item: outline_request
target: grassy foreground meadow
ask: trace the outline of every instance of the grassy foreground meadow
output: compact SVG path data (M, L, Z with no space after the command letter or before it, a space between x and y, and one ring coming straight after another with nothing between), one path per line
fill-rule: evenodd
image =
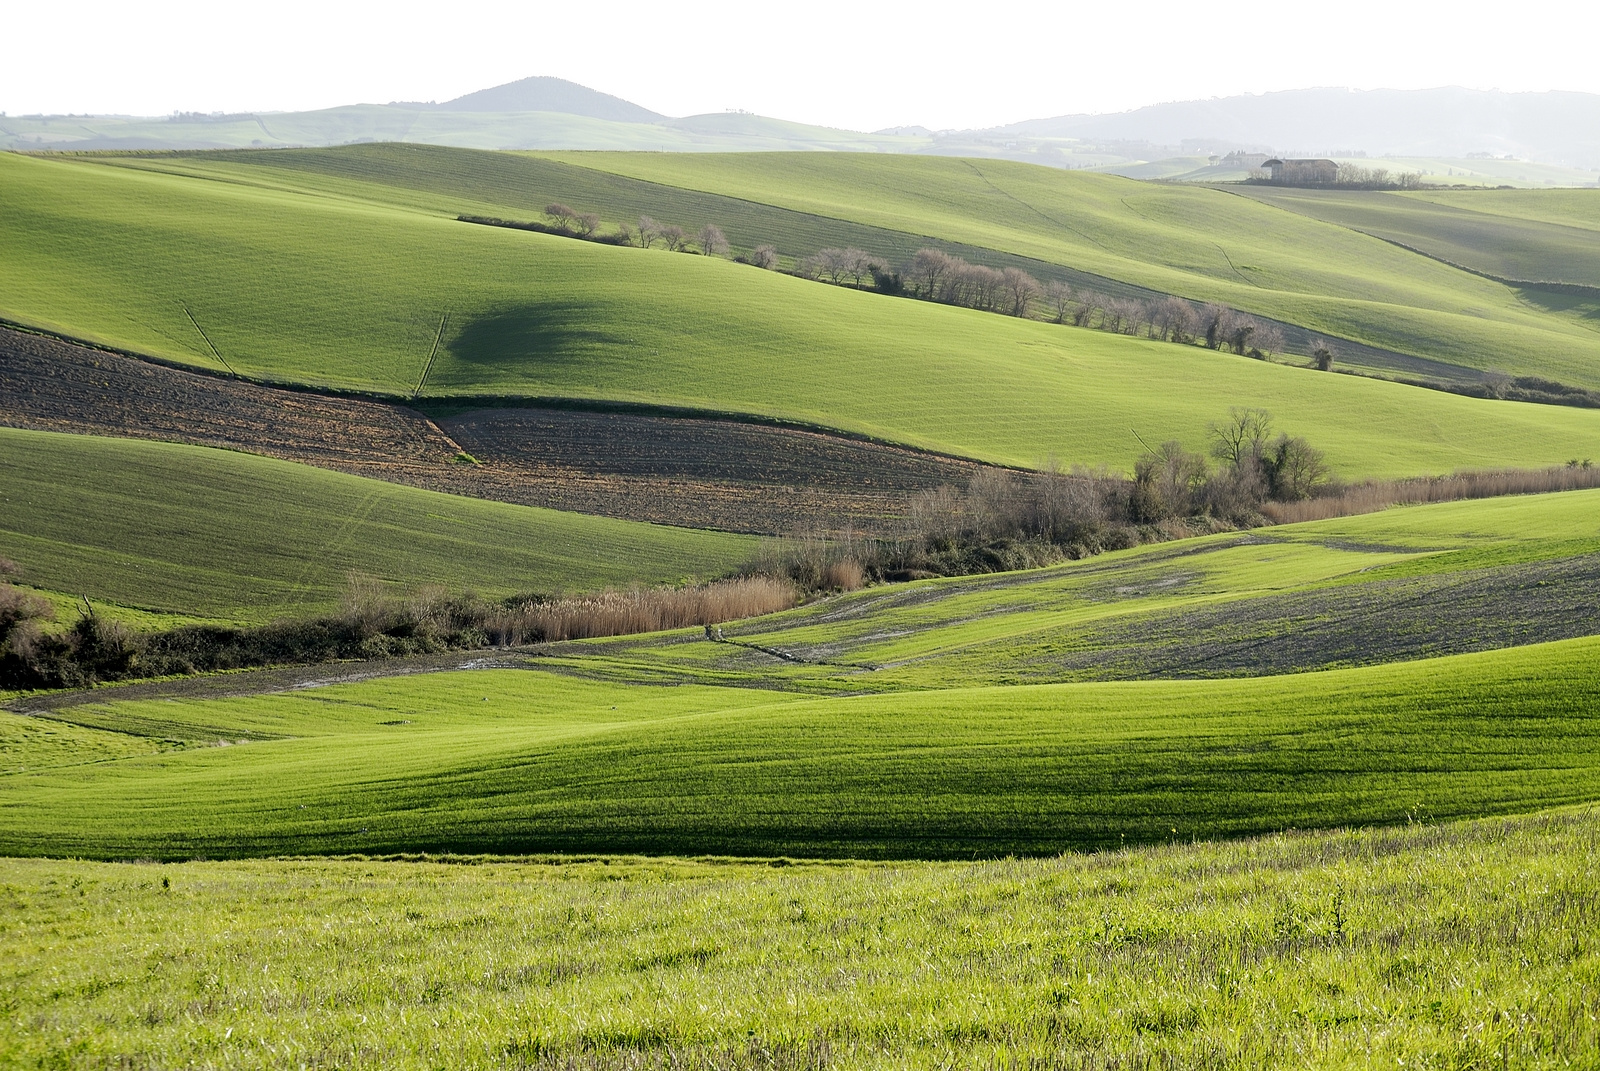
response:
M831 699L747 687L663 686L578 679L533 668L446 672L226 699L169 698L82 703L31 716L0 713L8 772L0 780L0 853L122 859L405 852L714 854L851 858L964 858L1032 854L1303 828L1515 813L1596 799L1600 785L1600 639L1590 638L1430 660L1243 680L1145 681L929 690Z
M672 582L721 574L738 566L755 550L756 540L722 533L671 528L460 497L229 451L173 444L0 428L0 554L23 565L25 582L41 588L163 615L244 623L335 611L354 571L407 594L431 583L494 597L529 591L583 590L638 581Z
M1281 834L1254 840L972 864L790 865L713 860L283 861L157 865L0 860L0 1067L656 1068L1231 1067L1294 1068L1593 1068L1600 1024L1600 824L1587 808L1525 817L1375 831Z
M455 402L486 395L670 405L803 422L1005 463L1032 466L1052 457L1128 470L1142 449L1131 428L1149 440L1204 441L1206 426L1236 405L1260 406L1322 449L1345 476L1410 475L1469 467L1542 466L1595 455L1600 411L1485 401L1353 377L1327 375L1218 353L825 286L713 258L603 245L465 224L416 208L71 160L0 156L1 217L0 317L163 358L256 378Z

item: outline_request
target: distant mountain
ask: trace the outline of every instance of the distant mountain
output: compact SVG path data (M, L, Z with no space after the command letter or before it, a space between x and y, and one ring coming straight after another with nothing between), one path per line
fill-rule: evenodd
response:
M1292 154L1349 154L1360 151L1374 156L1463 157L1476 153L1506 154L1575 167L1600 167L1600 95L1570 92L1512 93L1451 88L1410 91L1321 88L1159 104L1119 113L1070 115L1021 122L986 132L995 136L1065 138L1098 142L1140 142L1190 152L1214 152L1243 147L1259 147Z
M1245 176L1211 166L1207 156L1237 149L1294 155L1406 157L1415 169L1447 181L1533 185L1592 185L1600 162L1600 95L1580 93L1509 93L1448 88L1423 91L1312 89L1159 104L1119 113L1057 116L985 130L935 132L911 124L870 133L818 127L738 112L671 118L615 96L554 77L537 75L442 102L350 105L316 111L217 115L185 113L149 118L122 116L0 116L0 149L50 150L260 148L400 141L486 149L590 149L745 152L785 150L904 152L1015 160L1057 167L1106 171L1134 177L1187 181L1218 181ZM1472 155L1535 161L1538 167L1499 160L1464 160Z
M664 121L667 117L615 96L597 91L563 79L547 76L534 76L491 88L470 93L436 106L441 110L464 112L551 112L582 116L616 122L655 123Z

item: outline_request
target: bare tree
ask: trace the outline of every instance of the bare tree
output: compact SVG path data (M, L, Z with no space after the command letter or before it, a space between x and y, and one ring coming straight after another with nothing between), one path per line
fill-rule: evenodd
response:
M549 220L552 226L562 231L567 231L571 229L577 217L578 213L573 209L561 203L552 203L545 206L544 213Z
M935 300L940 291L941 280L954 268L955 260L943 251L931 248L924 248L917 251L907 272L913 281L913 286L922 297L929 300Z
M812 259L819 273L826 276L834 285L839 285L850 272L850 260L849 251L835 247L830 247L818 251Z
M1311 498L1326 481L1329 473L1323 452L1314 448L1303 438L1280 435L1271 453L1268 475L1272 497L1281 501L1300 501Z
M1041 292L1041 284L1027 272L1014 267L1007 267L1002 273L1002 288L1007 298L1010 314L1017 317L1026 317L1030 304Z
M963 272L967 288L967 303L973 308L992 312L998 307L1004 290L1005 278L1001 271L984 265L967 265Z
M1149 304L1137 298L1126 298L1124 302L1124 311L1126 322L1126 332L1131 335L1139 335L1150 321L1151 310Z
M1282 353L1286 344L1284 334L1276 323L1257 323L1257 329L1252 339L1253 345L1265 355Z
M639 244L642 248L649 248L661 235L662 225L648 215L640 215L637 232Z
M776 248L769 244L763 244L755 248L750 255L749 262L755 266L768 270L776 269L778 265L778 254Z
M665 225L660 228L660 236L669 251L676 252L682 251L686 246L688 239L687 234L682 227L675 225Z
M1077 306L1073 313L1072 319L1075 325L1081 327L1091 326L1096 315L1102 313L1109 299L1105 295L1091 291L1080 291L1077 296Z
M1259 327L1254 320L1241 314L1236 313L1228 324L1227 333L1227 340L1236 355L1244 355L1249 347L1252 337Z
M1100 325L1102 329L1120 334L1127 318L1126 302L1120 298L1109 298L1104 303Z
M1152 312L1152 324L1156 328L1158 337L1181 343L1189 340L1195 331L1196 319L1192 306L1186 301L1174 296L1167 296L1156 305Z
M621 245L631 245L635 243L636 236L632 227L627 222L620 222L617 226L617 239Z
M1245 466L1262 458L1271 430L1272 419L1270 413L1261 409L1245 407L1231 407L1227 421L1210 425L1209 432L1212 443L1211 451L1214 456L1236 468Z
M887 265L881 258L853 246L840 251L843 271L851 277L858 288L863 280L872 276L874 267L883 270Z
M717 225L708 223L700 228L696 237L704 255L718 255L726 253L729 248L729 244L721 229Z
M1071 287L1067 284L1058 280L1053 280L1044 287L1044 297L1054 315L1053 323L1064 324L1067 319L1071 305L1072 291Z
M575 217L574 224L576 232L583 238L591 238L597 231L600 225L600 217L593 213L580 213Z
M1196 494L1204 485L1207 474L1207 465L1204 456L1188 452L1177 441L1169 441L1138 459L1135 466L1135 484L1132 505L1136 520L1151 522L1189 513L1193 507Z
M820 255L814 254L809 256L796 258L794 272L798 277L814 280L819 278L823 273L823 268Z

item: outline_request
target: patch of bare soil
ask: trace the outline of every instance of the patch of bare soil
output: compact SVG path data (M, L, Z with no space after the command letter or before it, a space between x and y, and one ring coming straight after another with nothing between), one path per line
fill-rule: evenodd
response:
M406 406L284 390L177 369L0 327L0 425L170 441L241 450L409 485L488 499L659 523L768 534L874 527L903 513L911 496L945 483L963 485L980 466L908 450L814 433L719 420L539 409L478 410L435 422ZM464 463L463 451L479 463Z

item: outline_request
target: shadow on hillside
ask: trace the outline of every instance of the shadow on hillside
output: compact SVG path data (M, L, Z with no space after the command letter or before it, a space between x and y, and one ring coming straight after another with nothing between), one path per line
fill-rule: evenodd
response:
M444 352L454 359L471 365L504 369L528 365L548 367L576 364L598 347L625 346L630 340L594 326L595 308L581 304L565 302L532 302L491 309L463 321L444 345Z
M1518 288L1516 292L1523 301L1544 311L1573 314L1592 321L1600 321L1600 288L1591 288L1585 292L1563 291L1542 287L1527 286Z

